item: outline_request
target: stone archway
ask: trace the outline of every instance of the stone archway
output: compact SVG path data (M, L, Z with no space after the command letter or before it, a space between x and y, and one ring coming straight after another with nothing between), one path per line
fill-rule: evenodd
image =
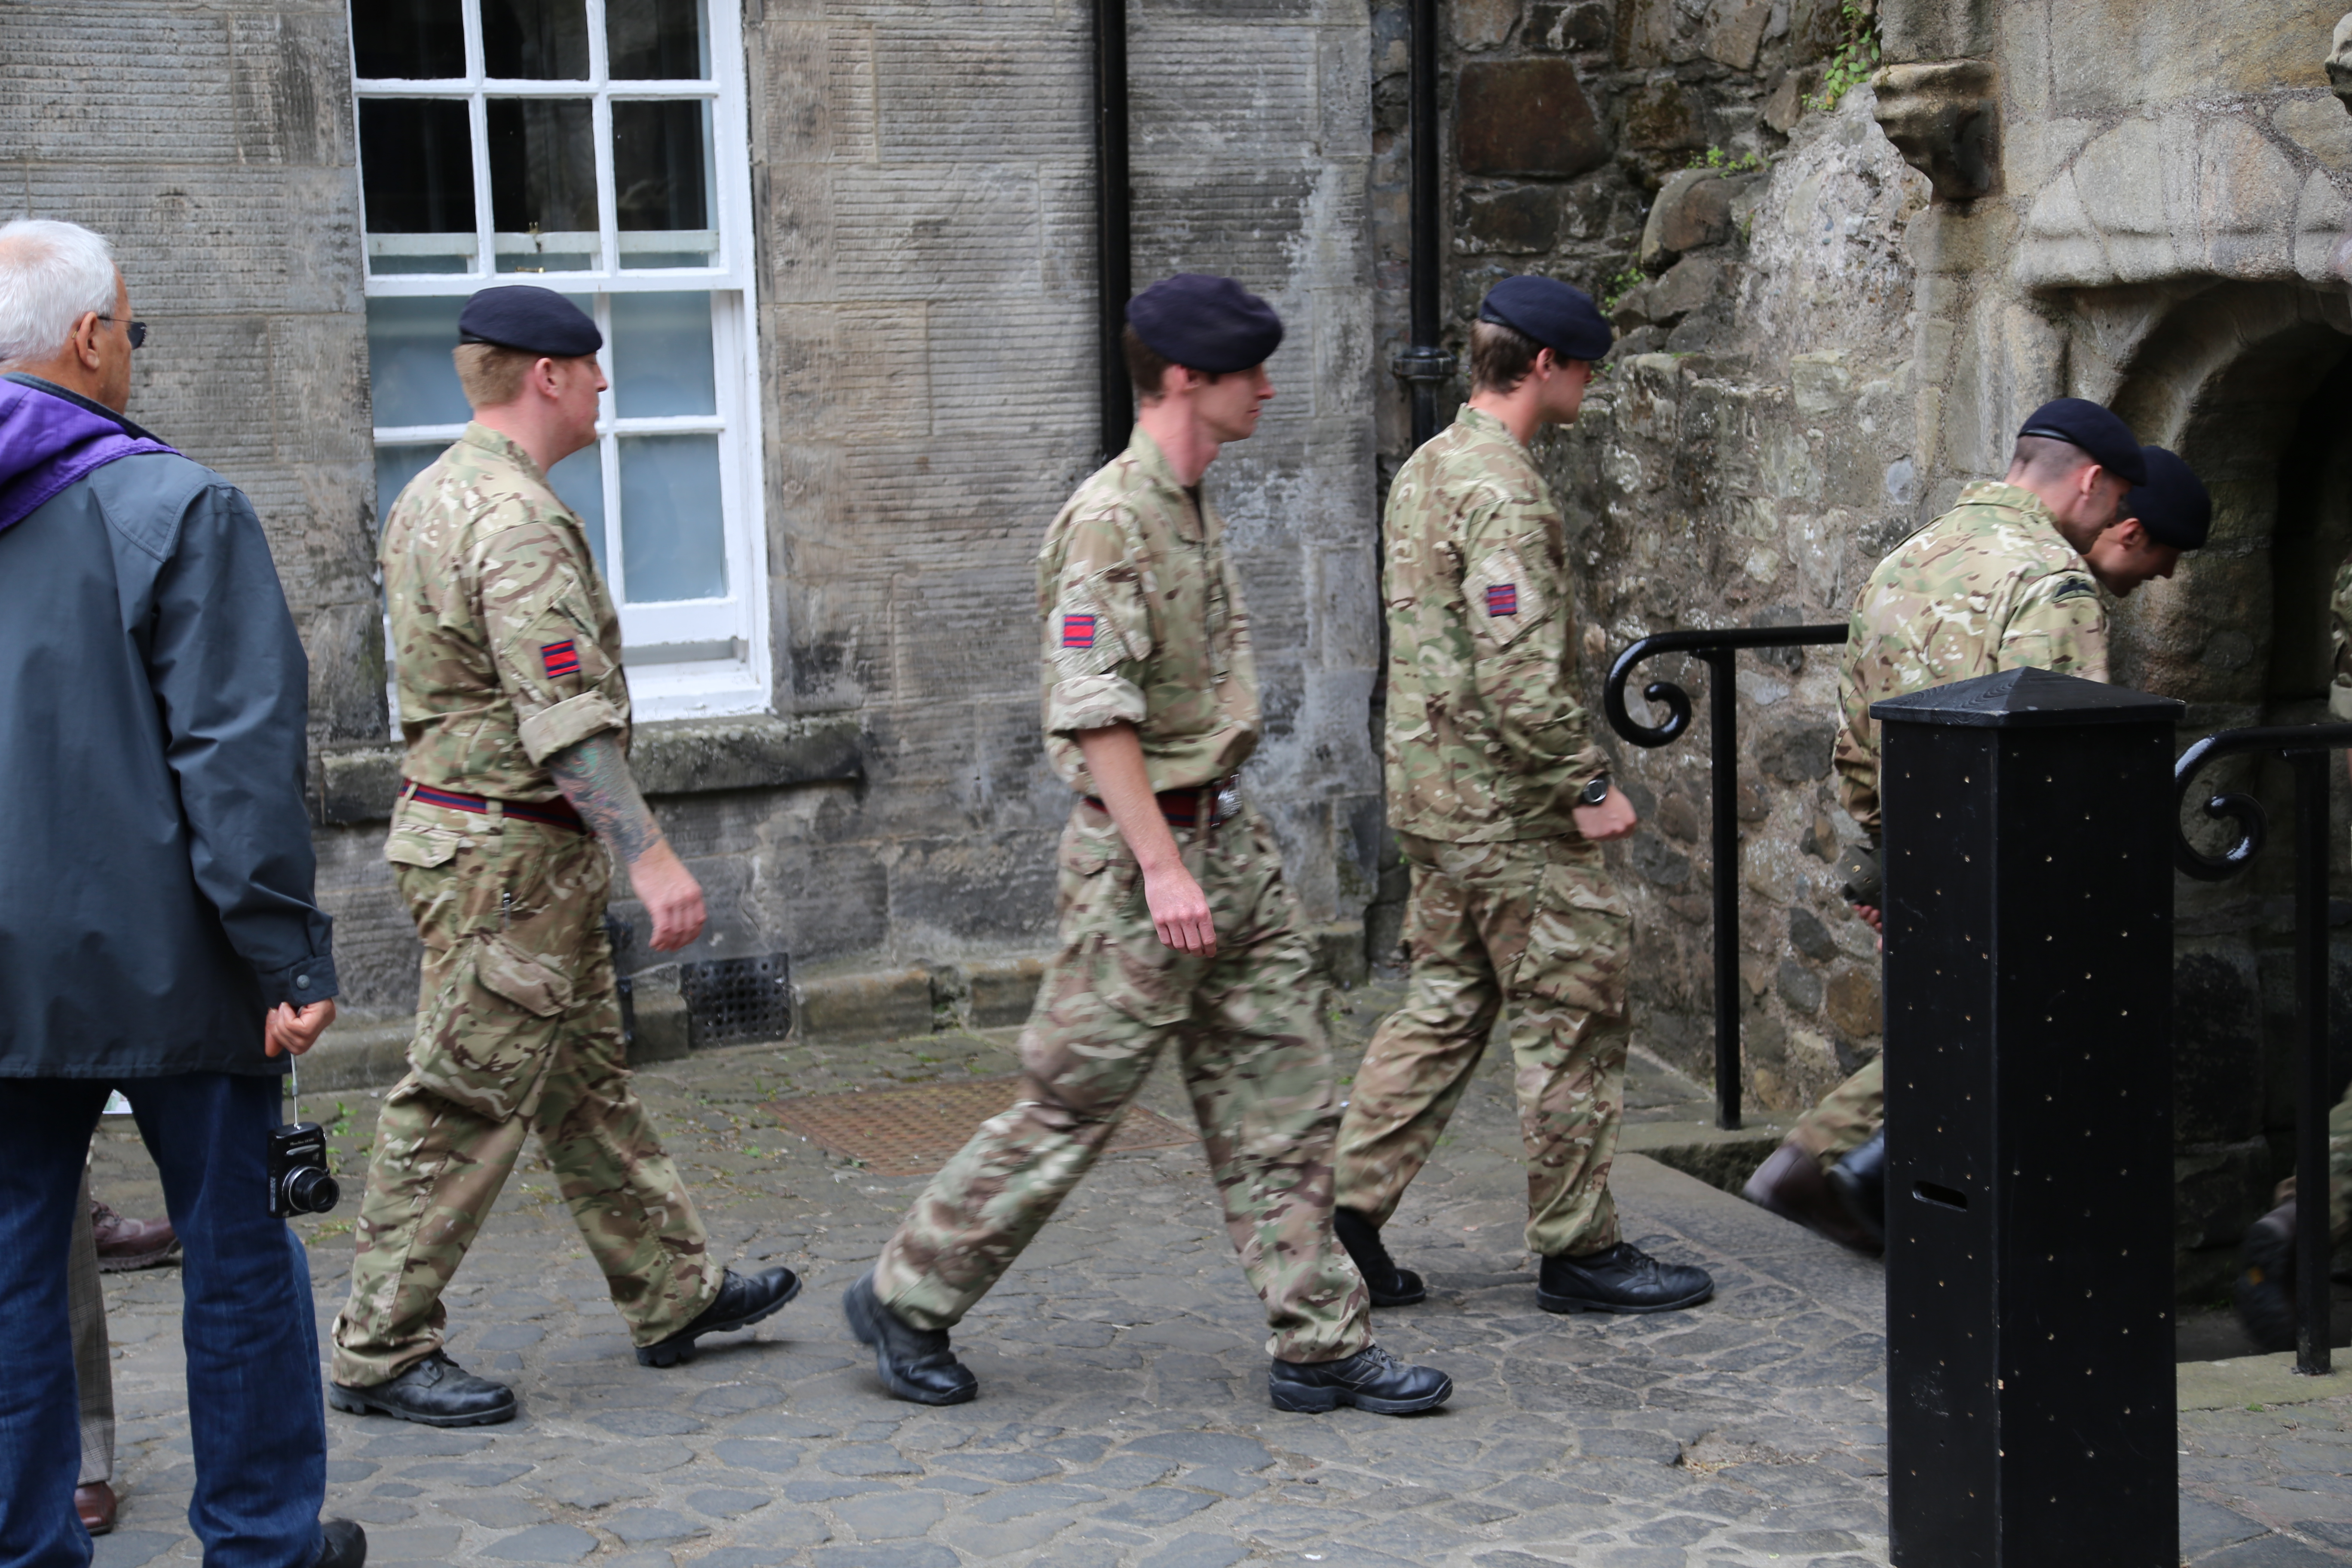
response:
M2110 403L2145 440L2175 448L2205 480L2216 504L2211 541L2168 581L2148 584L2121 606L2114 647L2116 681L2189 702L2182 740L2233 725L2308 723L2326 718L2328 669L2327 600L2336 571L2352 543L2352 310L2343 294L2298 283L2216 282L2206 288L2084 303L2084 320L2114 321L2137 308L2147 325L2126 354ZM2275 849L2228 884L2177 884L2174 1082L2179 1200L2179 1284L2184 1299L2216 1294L2232 1272L2235 1243L2281 1173L2294 1110L2284 1070L2293 1053L2291 1021L2266 1000L2287 995L2293 959L2285 897L2294 868ZM2292 819L2292 788L2282 769L2248 763L2226 783L2263 798L2279 844ZM2352 1005L2352 953L2337 955L2338 1020ZM2346 789L2339 774L2336 816L2341 846Z

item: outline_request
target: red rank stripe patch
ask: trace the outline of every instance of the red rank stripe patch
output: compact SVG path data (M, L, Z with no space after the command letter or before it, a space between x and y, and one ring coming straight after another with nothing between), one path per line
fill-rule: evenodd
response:
M1517 612L1516 584L1490 584L1486 590L1486 612L1490 617L1515 616Z
M581 672L575 640L568 640L543 646L541 650L545 672L551 679L568 678Z
M1094 646L1097 616L1090 615L1065 615L1061 646L1066 649L1087 649Z

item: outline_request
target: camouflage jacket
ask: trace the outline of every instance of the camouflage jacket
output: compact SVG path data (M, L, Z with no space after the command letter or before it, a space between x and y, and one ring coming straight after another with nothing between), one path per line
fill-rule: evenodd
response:
M545 477L520 446L478 424L469 424L460 438L404 488L386 521L379 553L394 658L405 776L422 784L516 801L542 801L559 794L544 760L583 739L612 731L628 742L630 715L617 614L598 572L581 522L551 490Z
M2003 483L1981 480L1966 487L1955 506L1877 564L1859 595L1850 622L1840 680L1841 723L1833 753L1842 803L1874 838L1879 834L1878 740L1867 709L1878 700L2001 670L2032 667L2104 682L2108 679L2107 610L2088 566L2060 533L2048 509L2032 493Z
M1221 521L1204 498L1182 489L1156 443L1138 426L1127 449L1083 483L1052 522L1038 557L1038 610L1044 621L1044 722L1048 755L1058 775L1081 794L1095 794L1075 738L1078 732L1124 722L1137 727L1150 783L1156 791L1199 787L1235 772L1255 749L1262 729L1246 613L1223 544Z
M2352 721L2352 558L2347 558L2336 574L2330 604L2331 679L2328 695L2330 716L2339 721Z
M1576 835L1571 813L1576 792L1608 766L1575 689L1576 647L1562 521L1530 454L1496 417L1465 406L1452 426L1422 447L1396 475L1387 505L1384 593L1390 630L1385 758L1390 826L1422 837L1452 842L1488 842Z

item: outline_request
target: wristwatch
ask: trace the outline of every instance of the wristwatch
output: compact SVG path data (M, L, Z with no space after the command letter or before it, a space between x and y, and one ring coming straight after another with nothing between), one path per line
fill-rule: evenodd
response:
M1585 807L1598 806L1605 800L1612 787L1610 775L1603 773L1594 777L1583 786L1577 798L1578 805Z

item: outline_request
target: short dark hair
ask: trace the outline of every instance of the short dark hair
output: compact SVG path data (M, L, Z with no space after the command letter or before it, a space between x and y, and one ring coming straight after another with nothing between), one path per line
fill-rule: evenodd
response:
M1138 403L1149 402L1162 396L1164 371L1179 363L1166 358L1145 343L1131 323L1123 327L1120 340L1123 357ZM1199 372L1196 367L1192 367L1212 384L1222 379L1222 373Z
M1470 342L1471 390L1509 393L1528 376L1543 346L1511 325L1481 320L1473 324Z
M2025 477L2049 481L2061 479L2098 460L2084 447L2053 437L2021 436L2016 442L2011 462L2011 471L2024 470Z

